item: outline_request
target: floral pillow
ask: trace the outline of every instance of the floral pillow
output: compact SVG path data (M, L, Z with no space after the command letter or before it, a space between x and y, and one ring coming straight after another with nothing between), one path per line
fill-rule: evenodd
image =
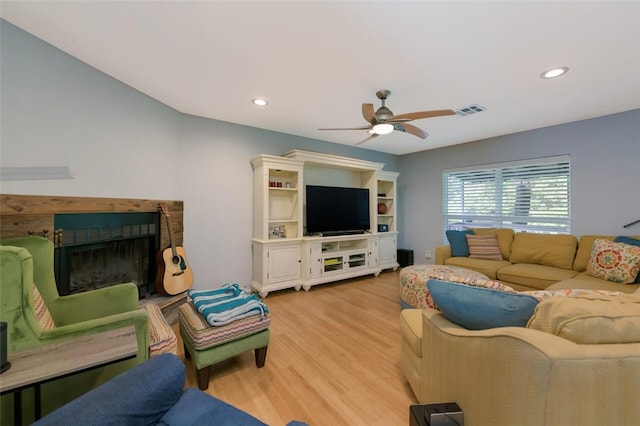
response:
M587 263L586 274L593 277L624 284L633 283L640 270L640 247L634 246L628 244L615 242L603 239L596 239L593 244L588 265Z

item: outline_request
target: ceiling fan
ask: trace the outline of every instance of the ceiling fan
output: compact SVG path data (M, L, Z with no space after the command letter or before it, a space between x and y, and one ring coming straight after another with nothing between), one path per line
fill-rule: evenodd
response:
M362 103L362 114L365 120L371 124L362 127L342 128L321 128L317 130L367 130L371 135L356 144L359 145L379 136L389 134L395 130L409 133L420 138L425 139L429 134L418 127L407 123L410 121L426 118L451 115L456 115L455 111L448 109L417 112L394 115L392 111L385 106L385 101L392 91L386 90L379 90L375 95L381 100L382 106L375 111L373 104L367 103Z

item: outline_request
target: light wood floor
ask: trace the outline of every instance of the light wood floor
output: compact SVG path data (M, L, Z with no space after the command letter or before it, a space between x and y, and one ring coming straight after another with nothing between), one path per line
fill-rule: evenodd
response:
M409 424L409 406L418 403L400 371L400 349L398 272L385 271L378 277L371 276L312 287L309 292L286 290L271 293L264 300L272 314L271 335L265 367L257 369L252 351L214 366L207 392L249 413L272 426L284 425L291 420L301 420L312 426L337 425L358 425L405 426ZM194 366L187 359L187 386L197 387ZM179 355L184 360L182 344L179 340Z

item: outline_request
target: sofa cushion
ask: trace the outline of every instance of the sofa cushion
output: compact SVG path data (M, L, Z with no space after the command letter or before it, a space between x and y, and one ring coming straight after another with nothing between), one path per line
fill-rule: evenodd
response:
M587 265L586 274L593 277L615 282L627 284L634 282L640 270L640 247L622 243L617 243L604 239L596 239L593 245L589 262Z
M512 244L514 236L514 231L509 228L471 228L474 232L475 235L495 234L497 238L500 249L501 254L503 259L505 260L509 259L512 247Z
M497 272L497 277L499 280L524 286L534 288L544 289L556 282L573 277L577 274L574 270L535 264L518 263L500 268Z
M631 245L640 247L640 239L624 236L619 236L614 239L614 242L620 242ZM636 283L640 283L640 274L639 272L634 281Z
M437 280L428 280L427 285L438 308L447 319L470 330L475 330L511 326L525 326L532 315L535 307L539 303L537 298L527 295L523 295L513 291L505 291Z
M497 279L497 271L501 268L512 264L506 260L496 260L478 259L467 257L450 257L445 260L445 265L462 267L482 273L491 279Z
M579 344L607 344L640 342L640 298L630 295L618 296L584 295L583 296L551 298L540 303L536 308L534 313L526 327L554 334Z
M511 263L522 263L535 264L568 269L572 268L577 246L577 240L575 236L569 235L535 234L521 232L514 235L510 259Z
M628 294L633 293L636 289L640 289L640 284L622 284L604 280L588 276L584 271L571 278L560 281L547 287L546 290L577 289L602 290L627 293Z
M493 260L502 260L502 256L498 244L496 234L477 235L467 234L465 236L467 240L469 251L469 257L471 258Z
M459 230L447 230L445 233L451 249L451 256L456 257L468 257L470 253L466 237L467 234L474 234L474 230L457 231Z
M422 309L405 309L401 310L400 328L402 340L407 343L413 353L420 358L422 357Z

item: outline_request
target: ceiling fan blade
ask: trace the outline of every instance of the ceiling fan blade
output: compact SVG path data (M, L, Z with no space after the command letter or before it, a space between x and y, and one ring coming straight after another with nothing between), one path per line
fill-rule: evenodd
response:
M356 145L360 145L373 139L379 136L378 134L372 134L363 140L357 143Z
M446 110L437 110L417 112L396 115L390 118L388 121L394 122L394 121L407 119L412 120L427 118L443 116L453 115L457 114L452 110L448 109Z
M374 120L375 120L375 113L373 104L367 103L363 103L362 106L362 113L365 120L370 123Z
M367 130L371 128L371 126L363 126L361 127L343 128L320 128L317 130Z
M422 139L426 139L427 136L428 138L428 133L417 127L413 125L407 123L403 123L401 124L395 124L394 127L395 129L409 133Z

